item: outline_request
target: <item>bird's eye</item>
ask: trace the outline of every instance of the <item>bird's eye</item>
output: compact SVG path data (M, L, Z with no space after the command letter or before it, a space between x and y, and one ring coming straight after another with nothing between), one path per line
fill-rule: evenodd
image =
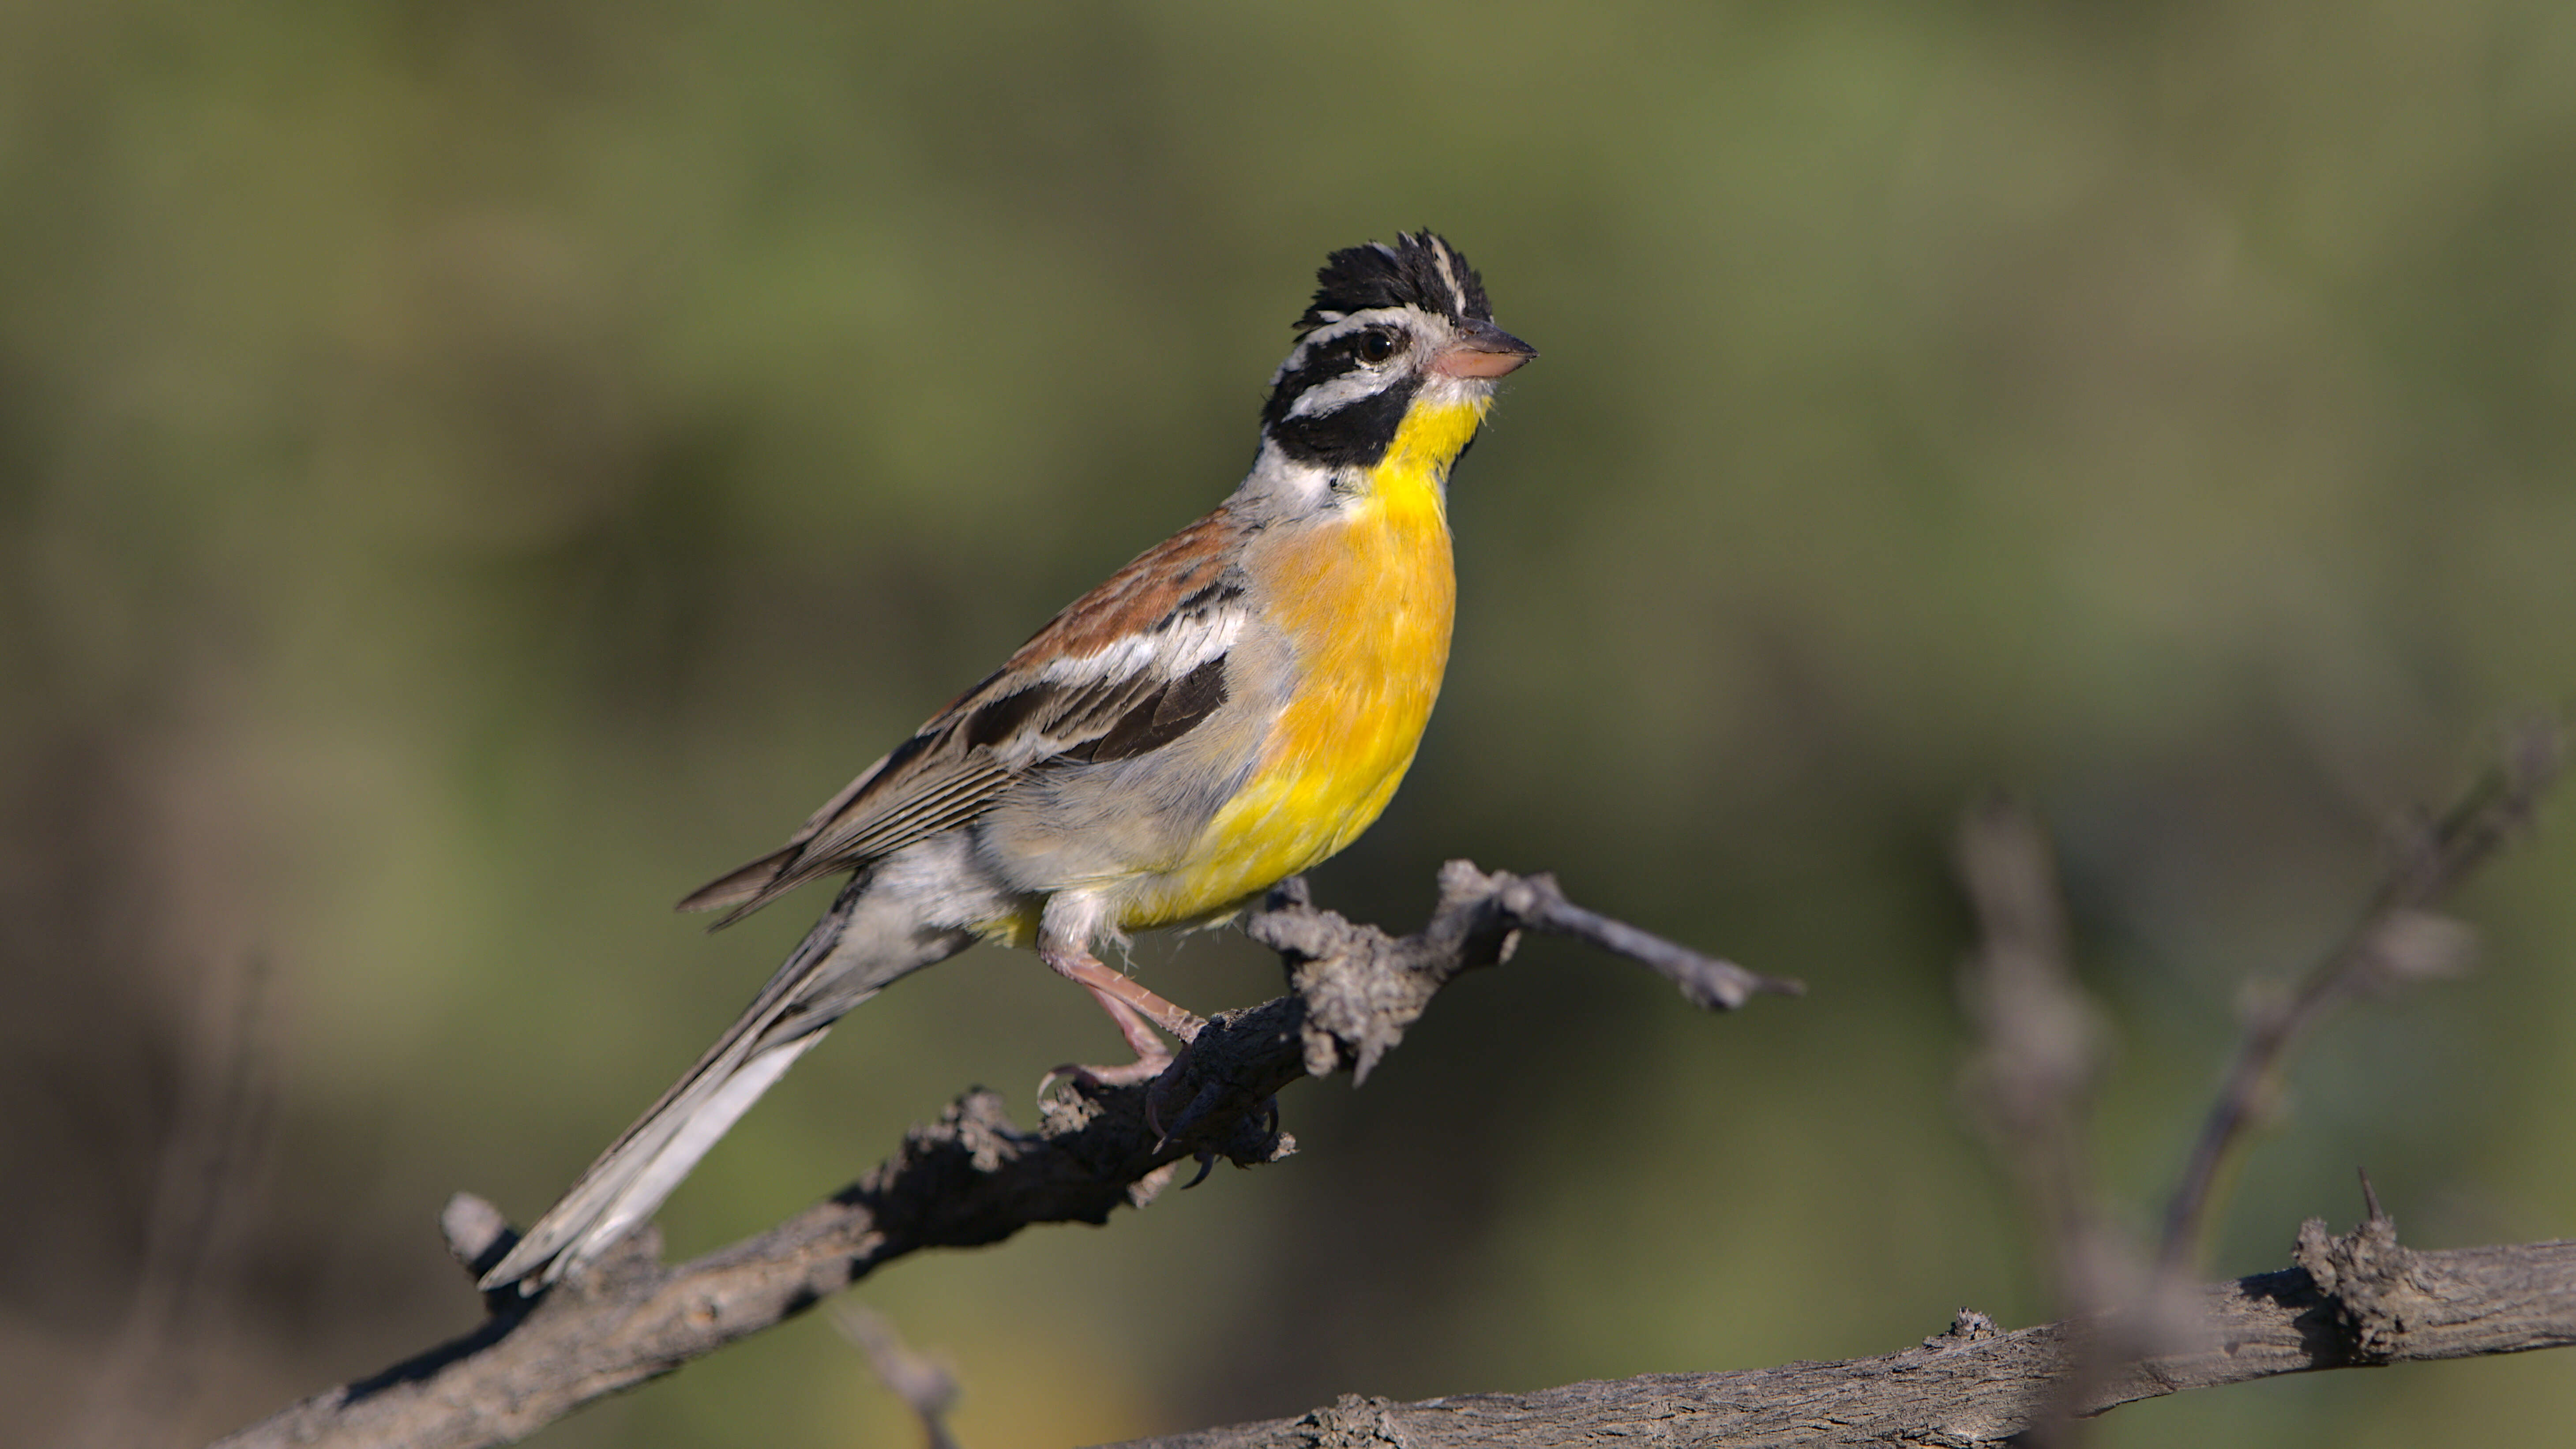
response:
M1373 329L1360 334L1355 347L1355 354L1361 362L1372 366L1384 363L1393 356L1397 349L1396 337L1388 331Z

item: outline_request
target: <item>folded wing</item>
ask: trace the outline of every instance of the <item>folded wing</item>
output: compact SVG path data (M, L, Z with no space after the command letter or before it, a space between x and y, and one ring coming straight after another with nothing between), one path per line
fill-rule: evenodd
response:
M1227 702L1226 659L1245 617L1235 562L1243 530L1221 509L1141 556L1056 617L995 673L862 773L811 817L785 846L702 887L678 903L682 911L727 910L720 927L809 881L863 864L978 818L1018 781L1039 770L1133 758L1176 742Z

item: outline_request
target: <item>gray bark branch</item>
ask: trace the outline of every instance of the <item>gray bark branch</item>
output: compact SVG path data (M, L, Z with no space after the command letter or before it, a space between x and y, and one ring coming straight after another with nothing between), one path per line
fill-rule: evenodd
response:
M1299 881L1286 882L1245 924L1248 935L1282 954L1295 990L1266 1004L1212 1018L1162 1085L1075 1089L1044 1104L1037 1131L1014 1128L995 1093L972 1090L862 1180L768 1232L682 1265L660 1265L655 1235L642 1231L578 1278L529 1301L508 1290L487 1298L488 1319L472 1332L367 1378L327 1391L218 1442L222 1449L328 1445L452 1449L512 1442L602 1396L632 1387L801 1312L893 1260L925 1248L989 1245L1035 1223L1105 1221L1121 1204L1142 1204L1164 1188L1181 1162L1257 1164L1288 1154L1294 1142L1276 1130L1275 1093L1298 1079L1346 1068L1365 1074L1457 974L1506 960L1524 929L1574 936L1639 961L1673 981L1695 1005L1734 1008L1758 993L1796 994L1800 987L1695 952L1570 904L1549 876L1486 875L1461 860L1442 870L1440 904L1422 931L1398 938L1311 906ZM476 1275L496 1261L515 1237L490 1205L461 1194L441 1217L452 1251Z
M1951 1449L2000 1444L2048 1414L2096 1325L2052 1324L1999 1334L1982 1315L1963 1312L1951 1331L1896 1354L1831 1363L1801 1363L1760 1370L1579 1383L1532 1393L1459 1395L1411 1403L1351 1396L1298 1417L1129 1442L1116 1449L1314 1449L1318 1446L1513 1449L1615 1442L1728 1449L1732 1446L1940 1446ZM2190 1346L2093 1371L2075 1412L2089 1416L2138 1400L2292 1373L2525 1351L2576 1344L2576 1241L2419 1253L2400 1247L2388 1220L2376 1218L2338 1239L2313 1219L2300 1232L2295 1267L2199 1289L2201 1330Z

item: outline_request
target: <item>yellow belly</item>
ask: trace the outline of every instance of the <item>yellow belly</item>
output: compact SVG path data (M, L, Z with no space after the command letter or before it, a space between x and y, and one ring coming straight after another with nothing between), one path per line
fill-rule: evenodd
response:
M1121 929L1144 929L1208 918L1337 853L1380 815L1411 763L1443 678L1454 618L1455 580L1444 502L1445 474L1480 422L1481 407L1415 407L1372 477L1371 491L1346 503L1339 523L1315 529L1276 561L1278 579L1300 581L1271 603L1267 617L1296 647L1301 680L1246 785L1211 819L1180 868L1139 885L1120 914Z

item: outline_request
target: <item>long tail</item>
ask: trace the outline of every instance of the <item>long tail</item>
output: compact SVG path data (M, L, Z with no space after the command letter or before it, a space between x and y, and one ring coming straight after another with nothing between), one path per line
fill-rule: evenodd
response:
M479 1282L485 1292L513 1284L530 1294L581 1268L650 1217L718 1140L840 1016L907 973L953 954L972 940L965 932L920 929L900 918L901 904L870 895L873 872L863 870L845 886L833 905L723 1036L588 1168L576 1183Z

